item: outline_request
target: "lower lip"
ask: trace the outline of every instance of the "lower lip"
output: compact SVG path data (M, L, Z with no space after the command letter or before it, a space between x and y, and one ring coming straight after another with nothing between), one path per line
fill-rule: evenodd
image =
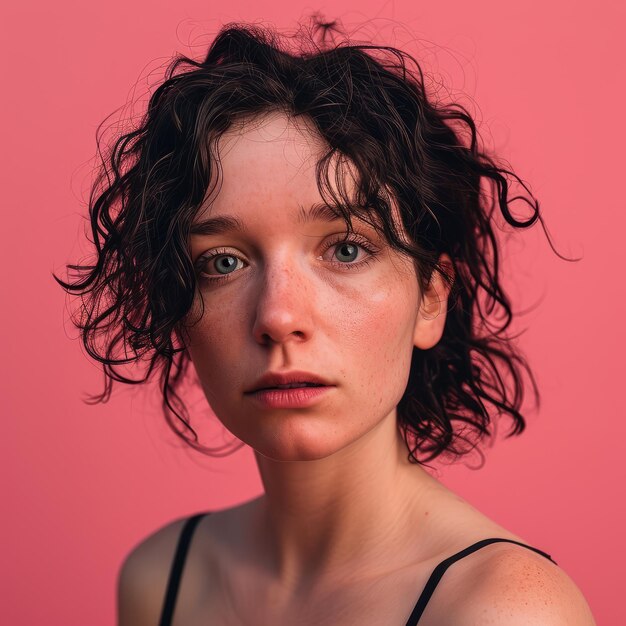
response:
M246 394L254 400L264 408L282 408L286 409L303 408L313 405L317 401L334 386L320 386L318 387L307 387L283 389L267 389Z

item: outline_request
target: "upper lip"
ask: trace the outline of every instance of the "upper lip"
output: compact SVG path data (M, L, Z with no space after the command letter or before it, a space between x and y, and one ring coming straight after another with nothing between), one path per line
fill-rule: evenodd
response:
M280 372L269 372L264 375L255 382L252 387L245 392L249 393L263 389L299 382L304 382L315 383L323 385L331 385L328 381L313 373L301 371Z

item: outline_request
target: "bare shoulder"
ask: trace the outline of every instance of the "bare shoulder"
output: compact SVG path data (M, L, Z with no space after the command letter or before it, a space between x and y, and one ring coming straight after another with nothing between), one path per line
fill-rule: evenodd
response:
M118 626L153 626L159 622L171 565L182 528L187 518L178 519L159 528L138 543L125 557L118 572L117 583L117 604Z
M464 593L459 595L462 599L452 607L453 623L459 626L487 626L491 625L526 626L596 626L591 610L582 592L562 568L543 556L523 547L509 544L494 551L486 558L479 562L464 582Z

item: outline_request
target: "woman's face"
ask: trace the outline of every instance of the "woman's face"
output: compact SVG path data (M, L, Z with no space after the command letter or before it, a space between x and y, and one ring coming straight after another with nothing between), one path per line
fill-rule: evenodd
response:
M346 236L344 219L303 221L301 214L322 201L315 179L315 164L323 145L302 120L295 124L276 112L256 123L225 133L219 143L223 181L209 210L199 212L195 224L216 217L236 218L246 229L191 235L191 253L199 280L192 320L196 320L202 298L205 310L199 322L187 329L189 352L208 401L215 414L231 433L266 457L281 461L318 459L331 455L359 439L385 419L395 419L395 409L407 385L413 345L419 332L418 316L419 288L412 260L393 251L372 227L353 217L355 236L348 245L337 242ZM317 374L334 385L307 408L264 408L245 392L266 372L301 370ZM329 180L334 180L334 163Z

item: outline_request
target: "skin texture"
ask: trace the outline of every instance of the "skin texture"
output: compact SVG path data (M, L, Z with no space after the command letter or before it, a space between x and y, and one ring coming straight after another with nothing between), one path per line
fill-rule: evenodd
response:
M200 282L186 342L209 405L226 428L253 449L265 491L259 498L205 517L196 530L185 565L173 626L213 623L234 626L251 623L316 625L361 624L372 626L404 624L436 564L486 536L529 542L494 523L418 466L407 461L407 450L396 424L396 407L407 385L412 348L429 349L443 334L448 296L447 283L435 272L427 290L421 294L412 261L398 255L367 225L354 220L355 231L377 250L371 262L349 270L343 265L359 263L371 254L359 247L355 250L336 243L345 233L344 221L298 224L298 211L322 200L315 179L315 160L323 146L303 119L296 124L281 114L272 114L227 132L219 142L223 183L197 220L229 214L244 223L247 231L194 236L190 243L194 262L212 251L224 256L198 263L199 275L233 274L220 283ZM534 552L511 543L494 543L457 562L443 576L420 622L420 626L518 626L595 626L582 593L562 569ZM172 560L184 518L155 531L129 554L120 571L118 591L118 626L146 626L158 623ZM305 409L261 409L243 394L264 372L296 369L317 373L336 385L318 403ZM450 266L445 254L439 261Z
M201 271L212 276L230 275L221 283L201 283L197 293L196 320L203 300L204 314L188 332L189 351L206 396L215 414L229 431L253 448L266 493L250 513L252 528L265 547L271 575L292 595L319 579L339 573L344 567L378 562L393 549L401 550L408 537L416 542L416 521L428 506L428 493L434 481L423 469L406 461L407 451L396 426L396 406L406 389L413 346L426 349L438 343L446 318L447 285L436 272L428 291L421 294L412 260L399 255L368 225L354 218L354 229L377 250L375 256L358 246L358 253L329 243L345 233L345 222L298 224L298 210L322 201L315 179L315 162L323 145L302 119L295 123L278 112L226 132L219 144L223 182L211 205L196 218L234 215L246 225L247 233L191 236L192 260L214 249L237 258L234 270L223 269L233 258L204 260ZM296 370L318 373L335 385L318 403L305 409L259 409L244 393L264 372ZM369 257L371 262L353 269L347 268Z

